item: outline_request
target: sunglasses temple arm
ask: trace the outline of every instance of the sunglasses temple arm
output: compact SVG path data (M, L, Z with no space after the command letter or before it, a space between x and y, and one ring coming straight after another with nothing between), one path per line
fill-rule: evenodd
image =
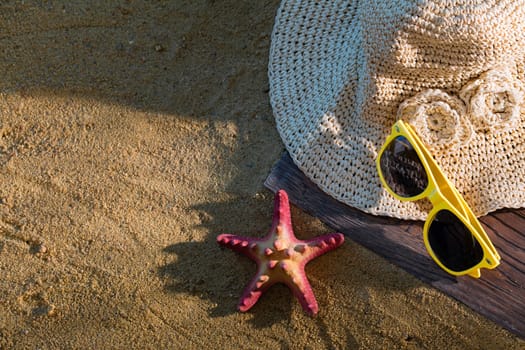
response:
M435 187L440 189L437 189L435 194L429 196L434 206L438 201L445 200L451 205L461 211L464 217L468 220L478 233L478 237L483 240L483 241L488 248L495 259L499 260L500 257L481 224L469 207L459 192L451 182L446 177L436 163L434 159L408 124L406 128L416 144L430 169L427 169L432 173L431 175L436 183Z
M443 197L466 217L470 220L469 211L466 207L466 203L462 199L462 197L459 192L451 182L446 177L438 166L431 154L427 151L426 147L408 124L406 129L417 146L418 150L425 159L425 161L429 168L428 170L435 183L434 185L438 196ZM434 205L434 201L442 200L442 198L437 199L435 196L429 196Z

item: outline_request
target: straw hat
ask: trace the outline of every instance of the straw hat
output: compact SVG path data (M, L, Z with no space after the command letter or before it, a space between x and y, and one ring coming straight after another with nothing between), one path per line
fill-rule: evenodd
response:
M431 205L424 201L403 203L390 196L381 186L374 161L395 120L400 118L410 123L435 157L437 162L478 216L503 207L525 207L525 125L524 109L525 61L525 1L507 0L427 0L311 1L284 0L279 8L273 33L269 64L270 96L279 132L290 155L301 170L324 191L340 201L369 213L409 219L424 219Z

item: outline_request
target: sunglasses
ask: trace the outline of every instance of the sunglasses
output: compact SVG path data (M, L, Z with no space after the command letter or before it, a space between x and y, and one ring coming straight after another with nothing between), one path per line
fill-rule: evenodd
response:
M469 207L453 184L449 181L440 169L420 139L410 126L399 119L393 126L392 132L381 149L376 161L378 172L383 185L391 195L402 201L413 201L428 197L434 208L428 214L423 230L424 243L428 252L435 262L444 270L450 274L458 276L463 275L469 275L475 278L480 278L480 268L492 269L499 265L501 259L483 228Z

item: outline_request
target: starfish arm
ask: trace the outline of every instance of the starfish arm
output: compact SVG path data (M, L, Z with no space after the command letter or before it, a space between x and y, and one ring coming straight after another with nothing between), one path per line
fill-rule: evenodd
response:
M304 271L304 267L303 267L293 275L293 279L286 281L285 283L292 291L296 298L297 298L303 309L308 315L315 316L318 312L318 305L313 291Z
M260 271L251 281L244 290L238 304L238 310L242 312L246 312L254 306L265 291L275 283L275 282L270 279L268 275L262 274Z
M274 204L274 208L272 226L270 233L275 232L280 226L280 231L285 232L285 234L293 234L293 230L291 220L291 215L288 195L284 190L280 190L275 194Z
M340 246L344 243L344 235L340 233L332 233L324 235L312 239L301 241L300 243L305 245L305 252L304 254L307 262L336 248Z
M243 237L235 235L229 234L222 234L217 237L217 242L221 245L247 256L258 263L260 259L257 255L258 244L261 240L260 239Z

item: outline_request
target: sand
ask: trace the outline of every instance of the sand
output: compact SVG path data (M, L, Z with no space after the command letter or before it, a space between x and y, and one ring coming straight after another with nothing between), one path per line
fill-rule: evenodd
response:
M262 183L285 148L276 131L268 96L267 64L271 30L278 1L209 1L5 1L0 7L0 214L0 349L158 349L163 348L208 349L286 348L297 349L517 349L525 347L524 341L351 241L310 263L306 270L321 310L316 318L307 317L286 286L273 286L248 313L236 312L237 301L256 268L249 259L217 246L216 237L223 232L262 237L270 228L273 196ZM296 235L303 239L330 232L330 228L295 207L292 212Z

